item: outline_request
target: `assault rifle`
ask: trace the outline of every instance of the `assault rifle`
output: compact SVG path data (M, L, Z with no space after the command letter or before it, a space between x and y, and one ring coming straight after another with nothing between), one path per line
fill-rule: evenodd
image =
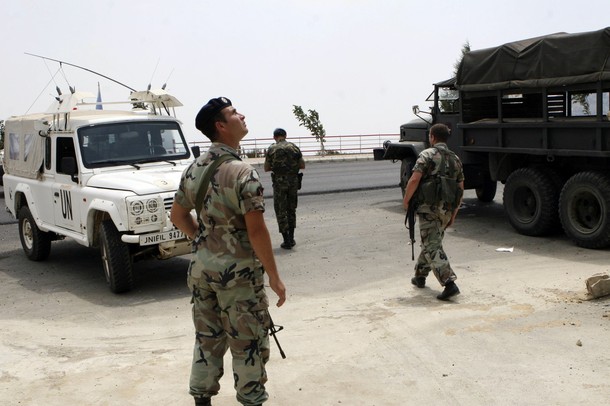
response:
M409 235L412 251L412 260L414 260L414 255L415 233L415 217L416 205L414 201L413 196L410 201L408 208L405 219L405 225L409 231Z
M283 359L287 358L282 348L276 335L279 331L283 330L283 326L275 325L273 321L269 312L268 312L270 323L270 329L269 327L270 334L274 339L281 355L282 359Z
M413 194L410 199L408 208L405 219L405 225L408 229L412 252L412 260L414 260L414 254L415 234L415 214L417 207L417 195L418 191L416 190ZM409 173L412 174L414 163L411 163L409 167ZM405 193L406 191L406 185L405 186Z

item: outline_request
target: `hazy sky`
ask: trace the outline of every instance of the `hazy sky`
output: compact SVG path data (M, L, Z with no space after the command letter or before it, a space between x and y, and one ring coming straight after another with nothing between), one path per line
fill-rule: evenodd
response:
M610 25L608 0L514 0L510 2L455 0L418 1L404 0L239 0L235 1L79 0L3 0L0 30L2 40L0 117L44 111L52 103L56 84L66 93L70 84L80 90L96 93L99 80L104 101L128 98L129 91L107 80L67 66L51 80L59 64L28 56L25 51L83 66L111 77L141 91L152 81L152 88L160 88L167 80L167 89L185 105L176 111L191 141L201 136L194 127L194 117L201 106L212 97L227 96L245 116L250 130L248 137L269 137L275 127L284 127L290 136L304 136L309 134L292 115L292 105L317 110L328 135L398 133L400 124L412 119L411 105L423 105L434 83L451 77L463 44L468 41L473 49L487 48L516 40L558 32L577 32L598 30Z

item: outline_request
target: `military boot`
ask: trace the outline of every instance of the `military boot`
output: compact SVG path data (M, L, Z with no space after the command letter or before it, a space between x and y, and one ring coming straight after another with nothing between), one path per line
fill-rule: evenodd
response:
M296 241L294 239L294 228L292 228L291 230L290 228L289 235L291 247L294 247L296 245Z
M284 240L282 244L279 246L284 249L291 249L293 245L292 246L289 232L283 232L281 233L282 235Z
M445 287L442 293L437 296L437 299L445 301L454 296L460 294L460 290L454 282L455 281L450 281L445 284Z
M207 397L198 397L200 398L195 398L195 406L211 406L211 398Z
M411 283L419 288L424 288L425 286L425 284L426 278L421 276L416 276L411 279Z

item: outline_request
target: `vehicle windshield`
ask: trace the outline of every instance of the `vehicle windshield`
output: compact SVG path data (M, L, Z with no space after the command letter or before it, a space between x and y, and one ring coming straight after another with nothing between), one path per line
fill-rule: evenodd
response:
M83 164L88 168L93 168L109 166L172 160L188 158L190 155L187 144L178 124L172 121L144 121L140 122L129 122L93 125L78 129L78 137Z

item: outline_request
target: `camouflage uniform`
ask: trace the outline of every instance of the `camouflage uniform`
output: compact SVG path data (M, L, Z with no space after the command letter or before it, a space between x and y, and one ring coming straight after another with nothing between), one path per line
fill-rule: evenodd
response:
M269 358L269 329L268 300L264 287L264 270L253 249L248 237L244 214L254 210L264 211L263 189L256 170L239 159L236 151L224 144L213 143L208 153L200 157L184 172L175 200L186 209L195 209L197 189L202 174L209 163L224 154L233 154L237 159L222 163L212 177L199 219L199 234L193 249L193 254L188 273L188 285L192 293L193 317L196 333L196 339L190 381L190 394L196 397L217 395L220 387L219 380L223 374L223 357L229 347L232 354L234 380L238 401L244 405L259 405L268 399L264 384L267 380L265 365Z
M426 278L431 270L443 287L448 282L458 279L451 267L447 256L443 249L442 242L444 235L444 231L452 216L453 211L446 206L445 202L440 201L436 204L431 205L420 202L417 211L419 223L422 249L415 266L415 276ZM464 180L463 168L460 160L454 153L450 151L445 143L437 143L432 147L421 152L413 169L422 173L421 184L438 173L443 155L450 159L446 163L448 170L448 176L460 182ZM440 150L446 153L442 155Z
M284 233L296 228L296 212L298 201L298 174L300 165L303 160L302 154L299 148L294 144L285 140L280 140L268 148L265 160L265 166L271 168L272 177L274 208L280 233Z

